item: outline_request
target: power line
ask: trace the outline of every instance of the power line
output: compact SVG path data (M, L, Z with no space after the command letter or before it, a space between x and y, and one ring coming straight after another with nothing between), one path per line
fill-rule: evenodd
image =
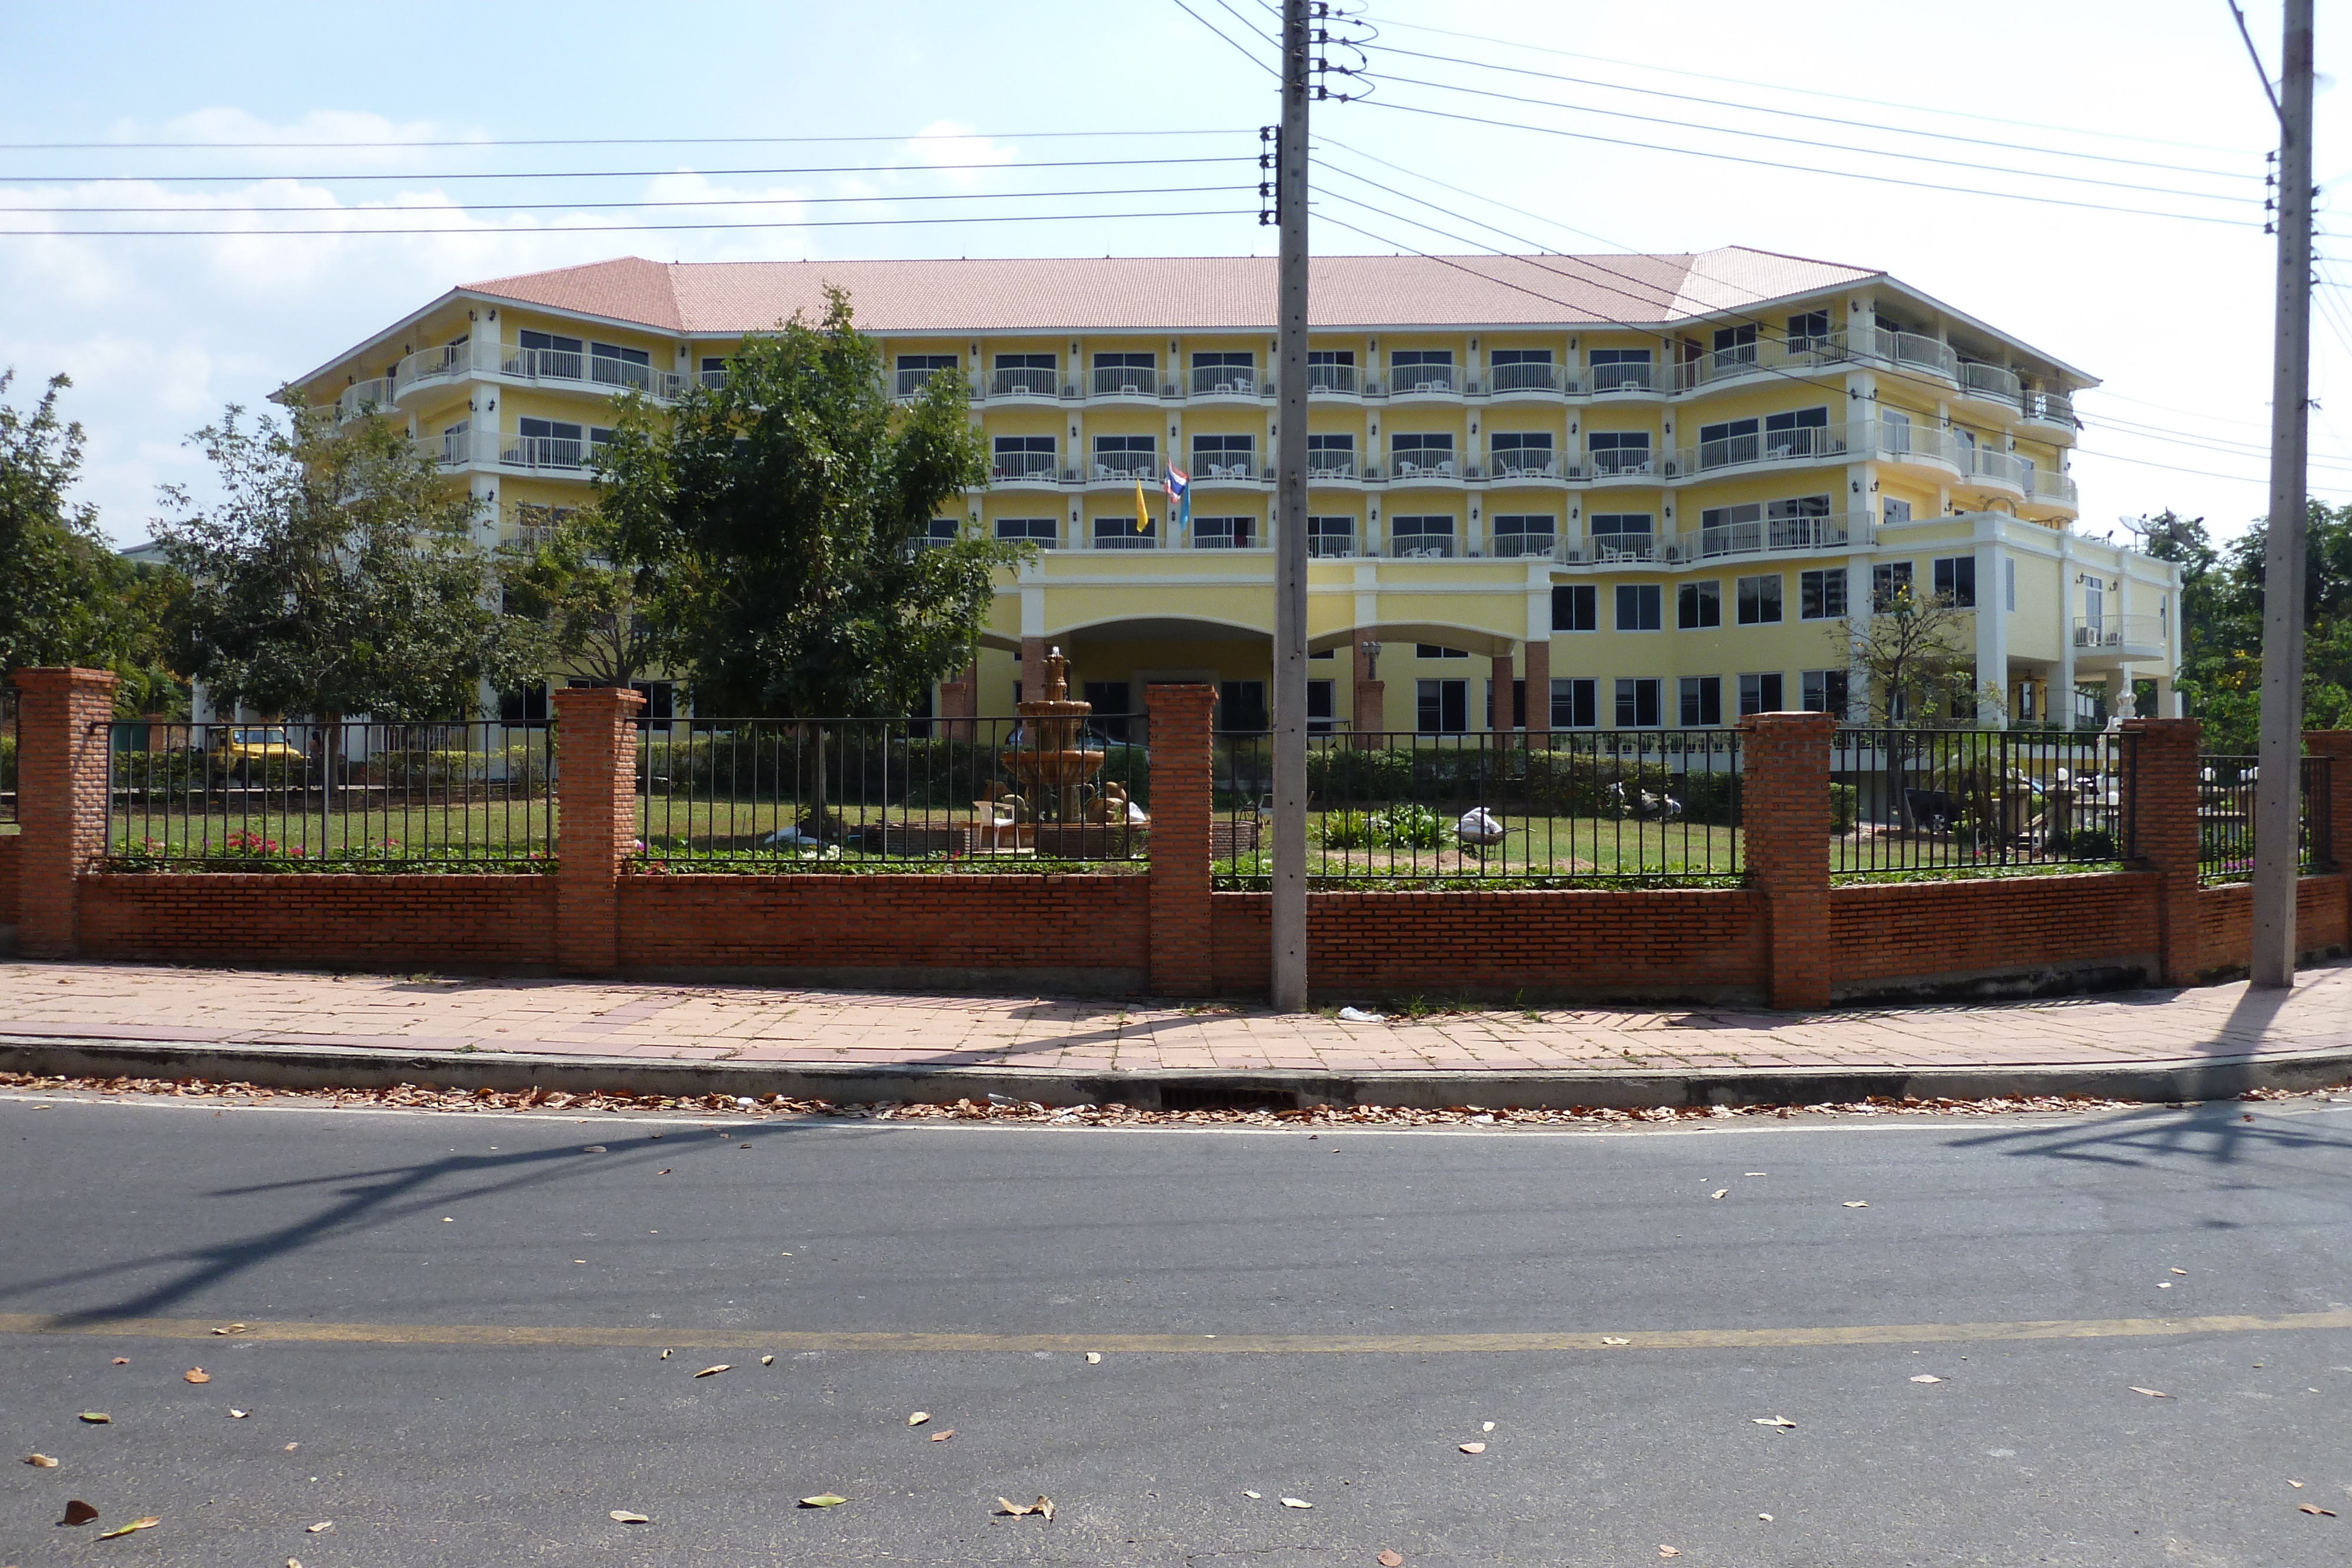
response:
M962 223L1009 223L1248 216L1243 210L1217 210L1055 214L979 214L916 218L877 218L724 223L623 225L572 225L524 229L499 228L487 225L426 227L385 227L284 229L225 228L84 229L0 229L0 237L170 237L220 236L265 237L325 235L343 237L457 234L505 237L588 233L631 233L803 229L863 226L908 226Z
M1260 68L1280 79L1280 71L1261 59L1246 47L1220 29L1181 0L1171 0L1176 6Z
M1754 113L2048 156L2076 159L2221 179L2254 181L2253 174L1990 139L1919 130L1872 120L1824 115L1551 72L1487 61L1435 54L1384 45L1384 53L1599 89ZM1722 127L1691 127L1751 134ZM1590 112L1617 112L1594 109Z
M362 150L593 146L772 145L1112 138L1249 135L1250 128L1195 129L1142 130L926 132L898 135L638 137L336 141L51 142L0 143L0 152L133 151Z
M402 181L436 183L458 181L658 178L691 173L703 178L754 177L825 174L890 174L1023 169L1163 166L1255 162L1253 154L1170 158L1032 161L1013 160L987 162L747 168L702 170L661 169L425 173L281 174L38 175L19 175L0 179L0 188L11 184L189 183L268 183L289 180L331 183Z
M181 213L202 216L218 214L342 213L356 215L404 212L572 211L834 204L858 203L914 203L1072 198L1118 195L1164 195L1213 193L1249 193L1255 185L1218 185L982 193L939 193L897 195L796 196L565 203L482 203L405 204L348 207L317 204L222 207L200 209L163 205L29 207L0 205L0 213L96 214Z
M1244 28L1280 52L1280 41L1260 28L1225 0L1213 0L1218 5L1234 17Z
M1559 100L1383 73L1386 81L1502 101L1602 116L1613 119L1836 152L2019 177L2035 178L2175 197L2239 203L2245 197L2071 174L1991 165L1968 161L1713 125L1699 125L1685 120L1564 102Z
M1886 175L1836 170L1689 148L1669 146L1447 111L1373 98L1361 100L1373 107L1464 122L1531 132L1591 142L1671 153L1759 167L1939 192L1976 195L2077 210L2122 214L2243 228L2259 227L2253 221L2163 211L1939 183Z
M1785 94L1792 97L1849 103L2020 129L2042 130L2083 137L2247 156L2245 150L2080 127L2052 124L1909 102L1887 100L1711 74L1529 44L1523 39L1508 39L1392 19L1384 26L1497 45L1519 51L1588 60L1655 73Z

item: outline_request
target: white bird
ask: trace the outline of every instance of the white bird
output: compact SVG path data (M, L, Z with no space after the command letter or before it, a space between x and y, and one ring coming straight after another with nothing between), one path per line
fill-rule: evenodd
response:
M1481 806L1465 813L1457 821L1457 834L1462 843L1488 846L1501 842L1505 835L1504 824Z

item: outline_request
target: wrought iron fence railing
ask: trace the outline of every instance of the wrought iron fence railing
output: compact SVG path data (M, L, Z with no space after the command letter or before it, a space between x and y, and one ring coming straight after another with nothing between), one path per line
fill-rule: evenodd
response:
M14 685L0 679L0 824L17 821L19 734L18 708Z
M638 869L645 872L977 872L1145 862L1150 845L1150 758L1145 720L1138 715L1086 718L698 719L641 723L636 769Z
M2134 737L2104 733L1849 727L1836 732L1832 758L1832 873L1843 875L2014 873L2064 868L2099 869L2128 859L2132 819L2126 749Z
M1311 885L1489 884L1563 886L1733 883L1744 871L1741 736L1723 729L1534 732L1346 732L1308 737L1307 865ZM1270 737L1251 731L1216 736L1214 856L1218 885L1244 889L1265 886L1272 873Z
M475 721L437 723L198 724L139 720L104 725L110 786L103 858L113 870L389 871L552 870L556 813L552 779L557 761L551 727Z
M2200 880L2207 885L2251 881L2255 869L2255 795L2260 775L2259 759L2253 756L2207 754L2200 757L2198 809ZM2306 873L2333 866L2336 847L2331 843L2326 805L2332 782L2331 758L2305 757L2301 758L2297 871Z

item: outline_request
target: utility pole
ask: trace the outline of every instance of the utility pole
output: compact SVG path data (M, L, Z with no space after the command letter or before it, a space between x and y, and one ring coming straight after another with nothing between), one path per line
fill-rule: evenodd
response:
M1307 899L1306 895L1307 513L1307 460L1308 298L1307 142L1309 50L1307 0L1283 0L1281 109L1276 181L1279 231L1277 392L1280 407L1276 455L1276 577L1274 657L1274 723L1271 920L1271 1003L1279 1011L1302 1012L1307 1004Z
M2255 825L2252 983L2262 988L2292 988L2298 945L2296 930L2306 532L2306 464L2310 301L2314 68L2314 0L2286 0L2283 63L2278 105L2281 126L2276 224L2277 254L2271 493L2266 540L2264 621Z

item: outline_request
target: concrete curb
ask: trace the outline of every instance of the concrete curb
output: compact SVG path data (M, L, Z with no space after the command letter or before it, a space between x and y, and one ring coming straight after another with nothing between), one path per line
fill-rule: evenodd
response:
M981 1099L993 1093L1055 1106L1121 1103L1142 1111L1366 1105L1433 1109L1462 1104L1541 1109L1806 1104L1886 1098L1951 1099L2069 1095L2155 1103L2224 1100L2253 1089L2309 1090L2352 1080L2352 1044L2298 1051L2122 1063L1531 1072L1391 1071L1360 1076L1335 1072L1175 1070L1117 1073L977 1066L733 1063L518 1053L142 1042L59 1035L0 1039L0 1070L46 1076L194 1078L289 1089L381 1088L407 1082L458 1090L601 1092L667 1096L777 1094L843 1103Z

